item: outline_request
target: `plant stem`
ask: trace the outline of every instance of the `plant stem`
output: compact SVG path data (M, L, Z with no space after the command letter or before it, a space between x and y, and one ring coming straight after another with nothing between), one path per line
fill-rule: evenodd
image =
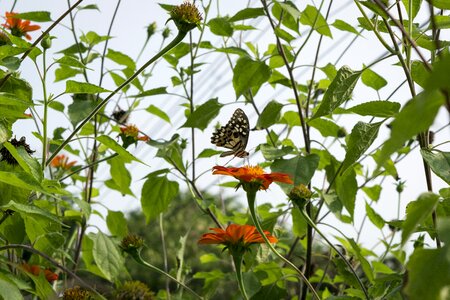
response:
M277 256L284 262L296 271L311 291L313 295L316 299L320 300L319 296L312 285L302 272L290 261L288 260L275 249L268 239L261 225L257 216L256 209L256 189L249 188L246 190L247 194L247 199L251 217L255 226L267 245L276 256Z
M242 275L242 256L237 254L233 254L235 255L232 255L234 264L236 269L236 275L239 286L242 296L244 300L248 300L249 298L245 290L245 288Z

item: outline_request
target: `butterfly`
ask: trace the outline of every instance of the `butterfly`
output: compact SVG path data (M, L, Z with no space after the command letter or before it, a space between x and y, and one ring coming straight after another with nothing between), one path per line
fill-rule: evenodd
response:
M242 158L246 157L250 154L244 150L247 145L250 128L248 119L246 115L242 109L236 109L231 118L226 125L219 128L213 134L211 138L211 142L217 146L227 148L232 150L230 151L226 151L221 154L220 157L224 157L229 155L233 155Z

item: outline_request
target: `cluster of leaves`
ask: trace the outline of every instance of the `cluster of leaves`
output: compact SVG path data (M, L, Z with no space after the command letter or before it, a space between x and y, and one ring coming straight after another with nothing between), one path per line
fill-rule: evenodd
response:
M245 254L244 286L250 299L308 298L307 280L322 299L441 299L448 290L450 279L450 189L444 188L434 193L432 175L450 185L450 154L440 145L433 146L431 127L441 111L448 114L450 107L450 42L439 39L450 23L448 1L402 0L391 5L382 1L353 1L360 16L355 21L356 27L341 19L331 21L332 1L323 3L328 9L298 2L262 0L251 7L242 7L231 16L212 16L212 1L201 1L203 23L194 29L189 41L166 43L170 33L166 27L157 38L155 25L151 24L143 41L143 50L150 39L161 42L160 52L139 70L133 57L108 47L112 34L101 35L91 30L77 37L77 16L87 12L99 12L97 5L73 6L77 13L66 16L75 37L73 44L55 50L48 35L46 42L30 44L21 37L4 32L8 42L0 46L0 192L0 251L0 296L6 299L20 299L29 294L45 299L54 298L71 282L81 286L66 293L102 298L141 292L144 300L155 296L139 283L125 283L132 278L148 283L159 298L167 298L170 292L186 299L197 294L188 294L184 284L206 298L238 296L231 259L212 247L208 254L200 255L196 241L206 228L230 223L251 224L251 217L239 208L220 204L218 197L205 196L207 189L198 185L220 152L211 148L199 150L199 135L211 127L230 97L201 99L193 76L206 70L205 57L214 54L228 59L231 77L228 84L248 114L252 110L258 115L254 129L266 133L266 141L257 146L255 152L263 167L290 175L296 187L304 185L314 192L303 212L280 192L281 204L264 204L256 207L263 227L278 236L277 249L296 266L301 266L305 276L301 280L262 245ZM348 66L319 60L322 42L340 34L352 36L355 41L365 36L386 53L370 64ZM397 166L404 159L419 152L423 160L410 167L412 173L424 172L426 191L411 187L418 199L409 202L405 212L397 210L397 220L387 220L391 215L376 209L378 200L386 198L399 202L408 185L401 180ZM147 276L128 261L119 247L120 241L131 233L130 229L144 237L144 257L164 271ZM159 120L174 126L171 138L160 136L145 137L128 120L141 109L156 128ZM117 191L116 196L139 197L143 216L114 211L101 190ZM147 97L175 94L185 111L182 121L177 120L160 106L146 103ZM34 153L24 139L14 140L14 128L32 117L37 128L30 132L43 147ZM381 246L374 250L359 242L365 221L378 228ZM317 56L306 79L298 80L306 45L315 44ZM43 91L38 96L19 72L28 60L32 63ZM170 70L172 87L151 85L156 62ZM262 47L242 38L265 23L271 43ZM15 17L58 26L63 19L52 20L49 12L28 12ZM31 274L22 267L24 263L54 269L60 276L51 286L44 273ZM392 66L400 70L403 81L395 87L372 69L382 70ZM147 174L141 188L136 188L137 179L130 167L136 165L144 171L156 161L165 166ZM360 83L378 95L377 100L351 105L351 99L367 97L356 92ZM318 237L312 229L327 224L331 219L337 234ZM131 145L146 147L155 153L152 160L131 153ZM95 214L105 220L108 232L91 230L90 223ZM49 131L53 126L50 114L67 116L68 124L57 123L52 136ZM284 91L276 100L265 101L264 94L272 89ZM403 103L390 101L399 89L408 93ZM413 22L423 14L430 12L434 14L422 25ZM341 233L340 226L357 229L355 235ZM358 120L347 135L347 117ZM292 185L279 184L286 195L293 189ZM381 89L392 89L390 97L381 98ZM389 125L389 138L382 138L383 125ZM397 185L395 193L385 188L387 181ZM179 198L180 190L190 190L190 196ZM146 232L141 226L152 226L159 229ZM173 6L161 4L162 10L171 11ZM60 151L78 159L71 162ZM364 209L363 217L357 218L358 208ZM56 91L60 84L66 85L62 93ZM102 169L107 164L110 170L106 176ZM103 287L94 290L93 280ZM328 242L333 237L340 247ZM414 247L405 252L412 239ZM224 45L212 41L218 37ZM203 216L200 223L194 214Z

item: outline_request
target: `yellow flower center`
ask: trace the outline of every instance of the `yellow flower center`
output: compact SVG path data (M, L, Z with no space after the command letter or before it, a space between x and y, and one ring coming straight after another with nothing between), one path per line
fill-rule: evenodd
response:
M247 174L250 175L255 176L259 176L264 174L264 170L259 166L244 166L243 168L245 169Z

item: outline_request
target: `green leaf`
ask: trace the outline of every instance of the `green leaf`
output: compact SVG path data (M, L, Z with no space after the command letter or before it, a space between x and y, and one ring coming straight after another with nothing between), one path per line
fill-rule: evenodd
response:
M320 134L324 137L330 137L328 136L334 137L338 137L341 129L337 124L330 120L321 118L317 118L307 123L313 128L314 128L320 132Z
M61 65L64 65L77 68L84 69L87 67L78 59L75 59L75 58L71 56L66 55L55 61L55 63L57 63Z
M55 70L55 82L61 81L68 78L74 77L79 74L82 74L82 70L76 69L66 66L65 67L64 65L59 68Z
M93 31L89 31L89 32L81 36L80 39L81 41L86 43L87 44L91 47L92 47L102 42L110 39L112 37L106 36L101 36L97 34L97 33Z
M190 127L197 128L203 130L208 126L211 120L217 116L220 110L223 105L219 103L217 98L214 98L207 101L201 105L196 108L192 114L188 117L186 121L181 127Z
M73 102L68 107L68 114L71 122L74 127L82 121L95 109L96 105L94 96L85 94L81 94L80 97L73 97Z
M372 12L381 17L384 19L388 20L389 18L389 17L386 12L375 3L374 2L366 1L359 1L359 3L363 5L372 11Z
M138 98L157 95L163 94L167 94L167 87L159 87L157 88L151 89L143 92L137 95L133 96L130 97L134 98Z
M372 88L377 91L378 91L382 88L387 85L387 81L381 76L375 72L368 68L365 68L361 75L361 79L363 83L367 86Z
M371 222L378 228L381 229L384 227L385 223L384 219L377 213L375 211L366 201L366 206L365 204L366 210L366 214Z
M347 145L347 151L341 169L341 174L345 172L351 165L357 161L372 144L378 134L379 129L382 123L382 122L370 124L371 123L358 122L353 128L351 133L348 138Z
M338 19L336 19L332 26L338 29L338 30L345 31L353 33L357 35L359 35L359 33L354 27L342 20Z
M374 282L374 276L372 267L361 252L362 252L360 248L353 239L348 239L349 242L354 251L355 252L359 262L360 263L364 273L369 281L372 283Z
M343 205L350 214L353 221L354 211L355 207L356 195L358 188L356 178L356 174L353 168L349 168L346 172L341 175L338 174L335 180L335 186L336 192L339 198Z
M424 63L422 61L414 60L413 59L411 66L411 74L413 81L419 85L423 88L425 87L427 81L430 76L430 74L426 68Z
M421 300L425 299L434 300L449 299L442 296L448 292L450 279L450 265L448 255L448 247L431 249L416 248L414 252L411 256L407 265L408 274L408 278L405 289L406 294L409 300Z
M184 172L185 168L183 161L183 157L182 155L183 149L181 146L182 140L181 142L179 134L174 134L169 141L162 141L149 140L147 143L151 146L156 147L158 150L156 156L162 158L171 165L175 166L175 167Z
M124 161L126 163L128 163L134 160L143 163L143 162L134 156L116 142L115 140L108 136L104 135L97 137L96 139L105 146L117 153Z
M380 185L375 185L371 187L365 186L362 189L370 199L374 201L378 201L380 197L381 191L382 189Z
M157 116L170 124L171 124L170 117L163 111L157 107L153 105L151 105L145 110L148 112L152 114Z
M39 191L44 193L46 192L37 180L31 175L25 172L10 172L0 171L0 182L3 182L9 185L10 185L28 190L30 190Z
M435 20L435 23L436 29L446 29L450 28L450 16L446 16L436 15L434 16ZM430 28L432 28L432 24L430 24Z
M19 13L13 17L37 22L48 22L52 21L52 20L50 16L50 12L46 11L35 11L31 12Z
M65 93L80 94L80 93L93 94L101 93L106 92L112 92L108 90L90 83L78 82L70 80L69 80L67 81L66 82L66 88Z
M441 93L437 91L423 91L407 103L406 104L391 124L391 134L389 139L385 142L377 159L377 164L382 165L390 156L394 152L403 147L404 143L419 133L428 129L432 124L439 109L445 101Z
M282 157L293 152L293 148L289 146L285 146L280 149L280 148L267 144L261 144L260 147L261 152L266 160L274 160Z
M219 36L231 37L233 34L233 27L228 18L218 17L219 18L214 18L209 21L208 25L212 33Z
M450 92L450 75L448 71L450 68L450 54L448 54L443 56L443 58L439 60L433 65L433 69L426 83L426 89L442 89Z
M255 61L248 57L241 57L237 62L233 70L233 85L237 98L244 93L253 88L257 91L262 84L266 82L270 77L271 73L271 69L263 62L259 61Z
M121 238L125 237L128 233L127 221L124 215L121 211L113 211L109 210L106 219L106 223L110 232L114 236Z
M116 279L122 274L124 265L124 261L123 257L120 253L116 245L110 238L99 231L97 234L90 235L93 242L93 246L92 250L94 260L96 264L105 277L107 279L112 282Z
M445 152L437 151L433 152L427 149L421 149L420 151L423 158L428 164L434 173L438 176L448 184L450 185L450 152Z
M295 206L291 211L292 215L292 220L293 224L292 225L292 230L293 232L296 237L302 238L306 235L308 226L303 216L300 212Z
M290 34L290 33L283 29L278 27L276 27L275 30L275 34L280 38L288 42L289 43L294 40L296 39L296 37Z
M256 18L260 16L265 16L264 9L261 7L257 8L246 8L237 12L236 14L229 19L230 22L234 22L243 20Z
M420 195L418 199L409 203L406 209L406 218L403 224L402 239L402 246L406 243L411 234L415 231L417 227L425 221L425 219L429 217L435 208L439 200L439 196L432 193L428 192Z
M162 177L152 175L148 177L143 186L141 196L141 204L143 212L146 217L147 223L151 220L157 217L158 215L166 210L170 203L178 194L179 187L178 183L174 181L170 181L166 176Z
M32 157L23 146L16 148L10 143L6 141L3 145L9 152L14 158L24 171L28 173L34 177L38 182L42 182L43 174L41 166L37 159Z
M133 196L133 193L130 188L131 181L132 179L130 173L125 165L125 162L122 157L118 156L107 161L110 166L110 172L112 179L105 182L107 186L118 191L123 195L129 195Z
M10 209L21 214L29 216L38 216L43 217L47 219L47 221L51 221L62 225L62 223L57 217L46 210L42 209L37 206L33 205L23 204L17 203L12 200L6 205L2 205L2 209Z
M385 118L392 117L399 112L401 106L398 102L382 101L371 101L369 102L363 103L347 109L347 111L355 113L364 116L371 116Z
M204 149L199 155L198 153L198 158L207 158L215 155L223 153L221 152L223 151L219 151L212 149Z
M266 106L263 110L258 119L256 126L257 129L266 129L278 122L281 116L280 112L283 106L283 105L274 100L271 100Z
M322 35L327 36L332 38L332 35L329 27L324 17L323 16L314 6L308 5L305 9L301 14L299 21L304 25L306 25L310 26L315 30Z
M343 66L338 72L336 76L328 88L318 109L311 119L313 119L330 114L338 107L343 103L347 101L351 98L352 92L361 74L361 71L352 71L348 66Z
M131 69L131 70L135 70L136 69L136 65L133 59L129 57L129 56L118 51L115 51L111 49L108 49L108 53L107 53L106 57L118 64L121 65L125 66Z
M448 0L434 0L431 2L434 7L441 9L450 9L450 1Z
M409 19L410 20L414 20L414 19L419 11L422 3L422 0L402 0L402 2L408 15ZM410 11L409 7L411 6L411 11ZM434 3L434 2L435 1L431 2Z
M4 299L8 299L17 300L23 299L23 297L21 294L19 289L13 281L4 274L0 272L0 298Z
M319 160L319 156L315 154L311 154L304 156L297 156L291 159L278 159L273 162L270 169L274 172L279 172L289 174L295 185L303 184L308 186L318 166ZM288 192L288 189L292 188L292 185L280 184L284 191Z

